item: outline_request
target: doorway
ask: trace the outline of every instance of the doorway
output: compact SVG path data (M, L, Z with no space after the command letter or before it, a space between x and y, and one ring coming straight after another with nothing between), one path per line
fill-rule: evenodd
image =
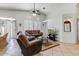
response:
M6 21L4 24L4 33L8 32L6 33L8 33L8 38L10 39L14 39L16 37L15 32L15 21Z
M16 37L16 32L15 27L16 29L15 24L16 24L14 19L13 21L11 20L7 20L9 19L5 20L1 19L0 22L0 34L3 35L6 33L8 33L7 41L8 40L9 41L11 39L15 39Z

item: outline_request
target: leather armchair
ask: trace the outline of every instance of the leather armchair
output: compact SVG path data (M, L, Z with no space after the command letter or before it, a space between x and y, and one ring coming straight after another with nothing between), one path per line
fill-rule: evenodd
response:
M23 55L26 56L31 56L41 51L42 45L42 40L34 40L30 41L25 37L27 36L22 35L21 34L17 40L18 43L21 49Z

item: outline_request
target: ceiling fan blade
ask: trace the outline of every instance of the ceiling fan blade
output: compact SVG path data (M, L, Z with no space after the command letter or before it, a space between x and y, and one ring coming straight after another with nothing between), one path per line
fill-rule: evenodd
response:
M35 9L35 2L34 5L34 10L32 12L38 15L41 15L41 12L37 9Z

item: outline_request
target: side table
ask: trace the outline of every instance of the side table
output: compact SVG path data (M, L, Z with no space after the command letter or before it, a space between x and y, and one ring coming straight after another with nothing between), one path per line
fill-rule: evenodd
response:
M49 44L48 43L48 38L46 37L42 37L43 43L45 45Z

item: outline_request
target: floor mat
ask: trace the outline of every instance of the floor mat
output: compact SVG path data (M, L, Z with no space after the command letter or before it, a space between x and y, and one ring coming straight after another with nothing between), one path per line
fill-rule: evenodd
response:
M42 45L42 50L40 51L44 51L49 49L53 47L55 47L59 45L61 45L57 42L56 42L49 40L47 43Z

